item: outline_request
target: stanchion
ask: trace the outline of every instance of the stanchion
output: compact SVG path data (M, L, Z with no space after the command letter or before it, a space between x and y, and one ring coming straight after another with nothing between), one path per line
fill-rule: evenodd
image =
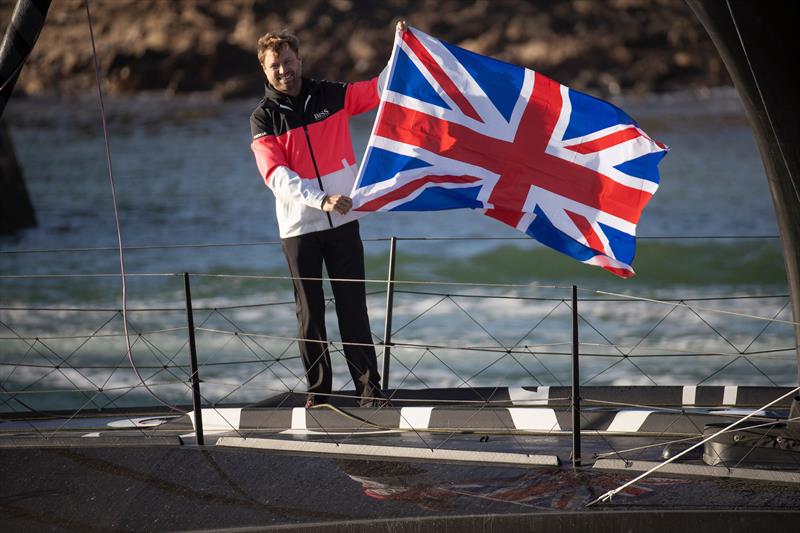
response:
M387 283L387 289L384 336L383 341L384 346L383 353L383 373L382 388L386 391L389 387L389 373L390 369L392 317L394 285L396 258L396 237L392 236L390 240L389 261L389 265Z
M198 445L203 446L204 442L199 374L197 362L197 358L193 312L190 288L189 274L184 272L184 282L189 341L191 373L191 377L196 439Z
M572 288L572 383L571 400L573 440L572 455L573 467L577 467L581 466L581 447L580 400L579 367L579 347L578 314L577 286L573 285Z

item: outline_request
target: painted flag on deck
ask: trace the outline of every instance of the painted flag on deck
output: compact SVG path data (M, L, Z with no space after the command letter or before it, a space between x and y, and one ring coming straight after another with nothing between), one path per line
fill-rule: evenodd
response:
M482 209L485 214L520 230L539 241L582 262L600 266L622 277L632 276L636 226L643 209L659 185L658 163L669 149L649 137L628 115L613 105L560 84L532 70L473 53L411 28L405 32L397 34L376 120L352 194L355 209L363 211L430 211L463 208Z

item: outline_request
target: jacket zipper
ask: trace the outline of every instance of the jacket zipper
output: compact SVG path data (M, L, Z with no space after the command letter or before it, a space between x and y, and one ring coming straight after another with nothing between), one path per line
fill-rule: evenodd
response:
M321 191L325 192L321 179L320 173L318 169L308 131L306 124L305 113L307 105L311 97L310 93L305 101L301 116L303 129L311 157L313 166L315 171L319 186ZM329 224L330 228L334 228L330 212L325 211Z

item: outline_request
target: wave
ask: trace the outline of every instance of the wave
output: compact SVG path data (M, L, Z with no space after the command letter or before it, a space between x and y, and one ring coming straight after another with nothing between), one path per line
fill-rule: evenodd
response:
M639 241L633 266L638 275L630 280L621 280L598 268L582 264L538 244L493 246L463 258L446 250L452 243L436 244L436 249L426 253L399 253L397 265L397 279L473 283L516 283L549 282L573 283L632 288L638 286L669 285L762 286L779 288L787 286L782 254L778 241L704 241L687 242ZM386 275L385 256L369 256L367 266L376 278Z

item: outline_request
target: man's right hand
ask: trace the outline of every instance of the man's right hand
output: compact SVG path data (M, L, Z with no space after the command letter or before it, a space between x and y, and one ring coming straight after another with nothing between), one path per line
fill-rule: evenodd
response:
M352 201L350 197L343 195L332 195L326 197L322 205L323 211L328 212L336 211L338 213L343 215L350 211L352 207Z

